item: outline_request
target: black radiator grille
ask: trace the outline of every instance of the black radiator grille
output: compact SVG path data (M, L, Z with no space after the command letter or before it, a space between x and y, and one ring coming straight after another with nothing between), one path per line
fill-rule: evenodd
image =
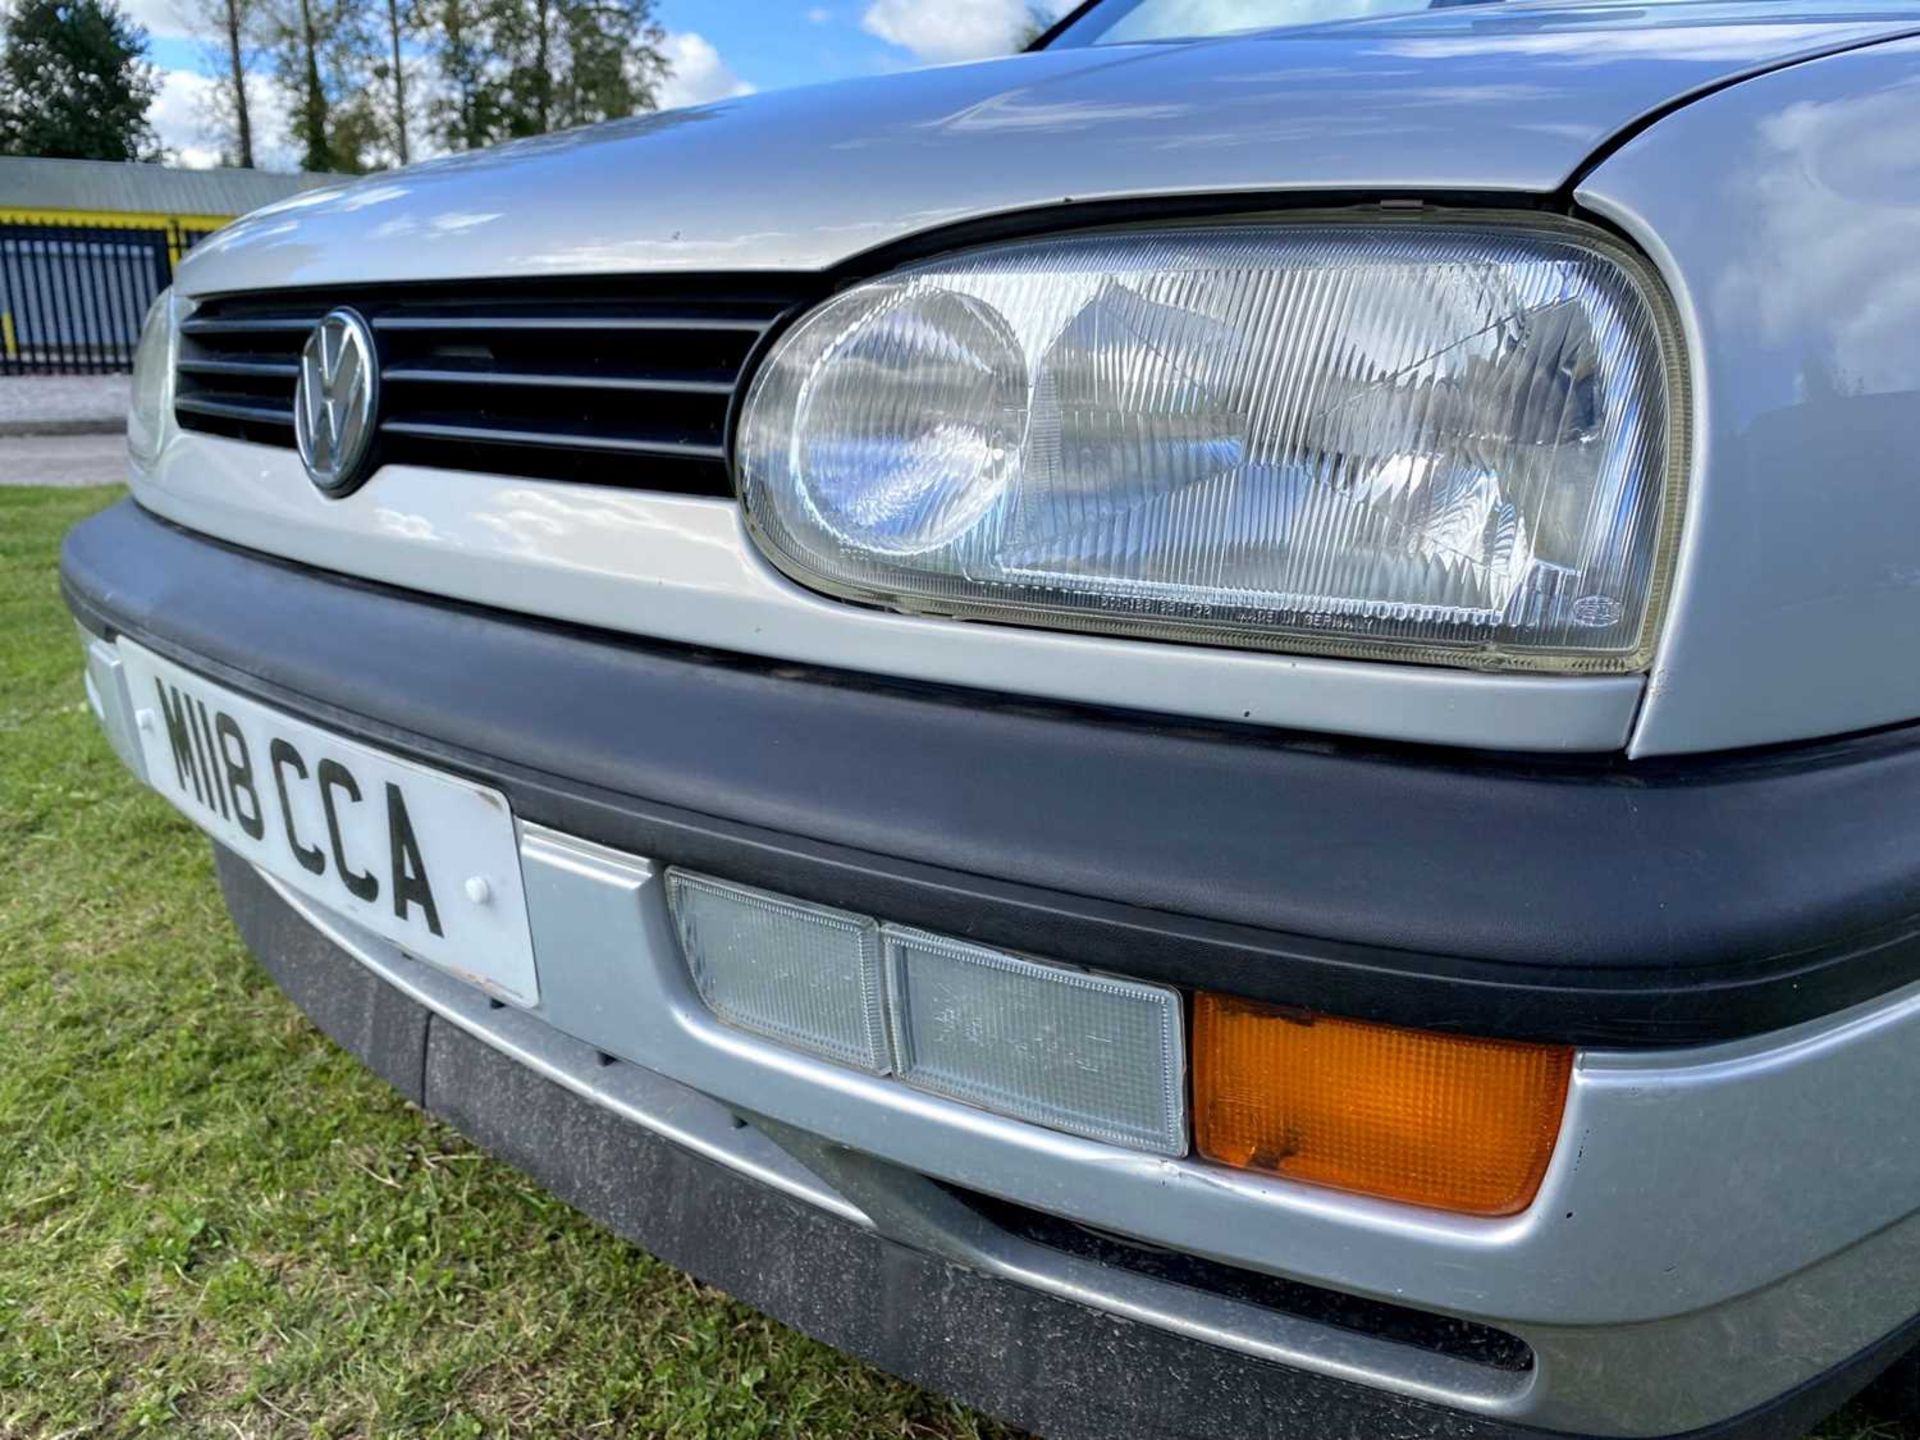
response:
M182 326L175 410L183 428L287 447L294 445L292 409L300 352L314 325L335 306L350 306L366 317L375 335L382 372L376 464L402 463L712 495L731 494L724 456L729 409L747 362L767 330L818 293L803 284L752 277L718 280L551 282L488 287L439 285L219 297L202 303Z

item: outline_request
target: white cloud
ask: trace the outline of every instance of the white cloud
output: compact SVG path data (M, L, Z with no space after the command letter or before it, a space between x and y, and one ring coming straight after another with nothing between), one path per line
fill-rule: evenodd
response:
M217 138L209 134L206 112L211 103L214 82L204 76L184 70L163 71L161 87L149 116L163 146L183 165L189 168L208 168L220 164L220 152Z
M833 17L832 11L824 6L816 6L809 9L806 13L806 17L809 22L816 25L829 23Z
M198 38L187 20L187 12L179 0L123 0L123 7L132 19L145 28L152 37L165 39Z
M175 162L188 168L212 168L222 163L222 133L214 114L214 81L207 76L187 70L163 70L161 86L149 116L162 145L172 153ZM256 163L264 169L297 170L299 158L285 140L287 116L283 101L273 89L256 77L249 86Z
M663 47L672 67L670 75L659 87L658 102L662 109L701 104L751 93L755 87L739 77L725 61L713 44L700 34L688 31L669 33Z
M1068 9L1072 0L1043 0L1031 10L1027 0L871 0L862 17L861 28L928 61L935 63L985 58L1009 53L1027 32L1035 8L1048 20Z

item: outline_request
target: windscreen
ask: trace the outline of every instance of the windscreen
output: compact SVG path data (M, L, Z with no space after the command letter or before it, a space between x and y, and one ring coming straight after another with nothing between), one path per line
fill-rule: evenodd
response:
M1496 3L1501 0L1103 0L1077 16L1046 48L1058 48L1199 38L1282 27L1304 26Z

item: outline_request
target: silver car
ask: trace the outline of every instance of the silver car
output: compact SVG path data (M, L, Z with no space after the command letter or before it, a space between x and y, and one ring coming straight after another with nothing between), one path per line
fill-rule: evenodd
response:
M405 1093L640 1245L831 1344L1052 1436L1785 1436L1814 1423L1920 1339L1920 11L1910 4L1093 0L1020 57L729 101L435 161L263 210L201 245L146 324L131 415L132 498L72 532L63 565L99 719L129 767L211 834L237 926L296 1004Z

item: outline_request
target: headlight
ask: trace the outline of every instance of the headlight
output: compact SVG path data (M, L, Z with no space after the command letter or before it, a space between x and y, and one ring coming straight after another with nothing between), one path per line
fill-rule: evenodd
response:
M145 318L135 354L128 425L129 450L135 464L143 469L155 462L165 438L171 412L176 325L173 291L167 288L153 301Z
M1555 221L1300 221L1062 237L961 253L848 289L805 317L770 353L750 389L736 442L740 492L754 537L776 564L802 584L900 610L1373 658L1604 672L1637 669L1647 660L1680 498L1685 387L1665 296L1638 257L1596 230Z

